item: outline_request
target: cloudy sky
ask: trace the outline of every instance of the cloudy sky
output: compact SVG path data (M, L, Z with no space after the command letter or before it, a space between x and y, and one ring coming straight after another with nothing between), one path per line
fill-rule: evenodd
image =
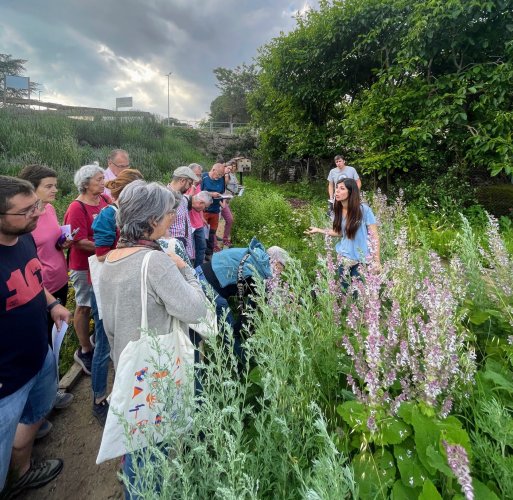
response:
M233 68L242 63L252 63L258 48L282 32L287 32L295 27L295 14L318 4L316 0L0 0L0 53L10 54L15 58L27 59L27 76L42 85L41 101L114 109L116 97L133 96L134 108L167 116L167 73L172 72L170 79L170 115L185 120L198 120L206 117L212 100L218 95L213 69L217 67Z

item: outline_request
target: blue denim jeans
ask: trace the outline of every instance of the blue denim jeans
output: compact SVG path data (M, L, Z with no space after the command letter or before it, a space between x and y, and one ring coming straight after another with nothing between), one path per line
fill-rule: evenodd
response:
M346 292L351 283L353 279L358 278L358 280L361 276L359 270L360 264L349 267L349 277L346 273L343 265L340 265L338 269L338 273L341 280L341 287L343 292ZM357 296L356 290L353 294L353 297L356 298Z
M205 254L207 245L205 236L203 228L198 228L193 233L195 249L195 253L194 266L195 268L203 264L205 259Z
M12 448L18 423L30 425L42 420L52 409L57 391L57 370L53 351L49 348L42 368L34 377L14 393L0 399L0 491L3 489L9 466Z
M93 317L95 325L95 347L93 355L91 375L91 381L94 398L102 398L106 395L107 389L107 381L110 358L110 346L104 329L102 320L99 317L97 304L94 292L91 292L91 302Z

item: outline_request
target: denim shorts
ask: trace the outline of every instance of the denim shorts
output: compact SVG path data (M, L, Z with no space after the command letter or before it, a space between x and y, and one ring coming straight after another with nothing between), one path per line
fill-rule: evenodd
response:
M89 270L70 270L70 280L74 289L75 293L75 301L77 306L91 307L91 297L92 285L89 279Z
M57 394L57 371L53 351L48 347L48 352L41 370L23 386L12 394L0 399L0 491L2 490L8 470L16 430L18 423L30 425L42 420L52 409Z

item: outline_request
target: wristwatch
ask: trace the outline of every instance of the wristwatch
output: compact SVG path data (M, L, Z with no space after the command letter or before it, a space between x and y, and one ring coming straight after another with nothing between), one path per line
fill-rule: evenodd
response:
M61 300L57 298L56 300L47 305L47 311L50 312L56 305L61 304Z

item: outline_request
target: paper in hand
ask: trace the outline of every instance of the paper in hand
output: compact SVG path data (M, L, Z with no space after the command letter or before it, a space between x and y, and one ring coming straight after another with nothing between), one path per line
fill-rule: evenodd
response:
M52 342L53 350L56 362L57 370L59 366L59 355L63 339L66 332L68 328L68 324L64 321L62 321L61 328L58 332L56 325L54 323L52 330Z
M64 237L69 238L71 235L71 225L67 224L68 225L64 225L60 226L61 232L61 233Z

